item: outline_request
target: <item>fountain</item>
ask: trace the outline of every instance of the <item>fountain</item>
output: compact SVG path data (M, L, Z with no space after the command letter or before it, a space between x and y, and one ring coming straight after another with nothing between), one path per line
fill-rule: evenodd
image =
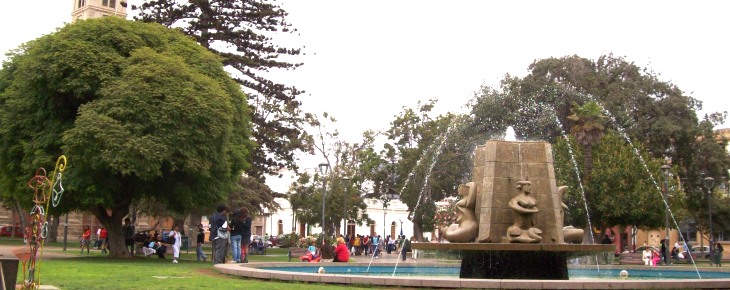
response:
M696 273L683 268L674 268L631 266L594 266L567 266L567 259L603 252L614 252L615 245L574 244L582 242L583 230L563 225L563 215L566 208L561 199L567 188L556 185L550 144L543 142L524 142L491 140L476 149L472 181L458 187L458 193L462 197L456 205L459 215L457 223L441 230L450 243L412 243L412 249L459 252L460 265L442 261L435 263L419 258L415 265L412 260L404 265L382 261L374 266L367 262L329 263L278 262L238 264L217 264L214 268L225 274L273 280L402 287L520 289L530 288L559 289L613 289L652 288L675 289L702 288L707 289L726 288L730 283L730 274L719 269L703 270L701 284L695 279Z
M475 154L472 181L459 187L459 193L462 198L456 205L459 212L457 223L441 230L443 236L451 243L413 243L412 248L422 250L462 250L460 278L525 279L568 280L567 260L572 257L589 255L594 253L615 251L615 245L567 244L565 237L573 243L583 237L583 230L563 226L563 216L566 206L562 201L562 196L568 188L564 186L558 187L555 180L551 144L544 142L527 142L490 140L477 148ZM538 272L534 266L539 264L543 266Z

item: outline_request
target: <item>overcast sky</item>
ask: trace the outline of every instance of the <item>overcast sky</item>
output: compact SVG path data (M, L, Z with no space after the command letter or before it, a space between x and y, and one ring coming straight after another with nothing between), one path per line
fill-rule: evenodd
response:
M537 59L574 55L595 59L603 54L612 53L661 74L661 80L673 82L688 94L704 102L705 109L701 113L729 110L730 100L725 87L730 60L726 55L730 50L730 19L727 15L730 4L726 1L407 1L286 0L278 3L291 14L287 18L299 31L285 42L305 45L304 66L280 77L308 92L301 98L305 111L319 113L326 111L338 118L337 127L347 140L357 142L362 131L369 129L384 130L403 106L413 107L418 100L438 99L438 112L459 110L482 84L496 86L506 73L517 76L524 76L530 63ZM6 51L54 30L69 21L73 0L39 0L32 3L33 14L28 11L29 1L4 1L0 19L0 51Z

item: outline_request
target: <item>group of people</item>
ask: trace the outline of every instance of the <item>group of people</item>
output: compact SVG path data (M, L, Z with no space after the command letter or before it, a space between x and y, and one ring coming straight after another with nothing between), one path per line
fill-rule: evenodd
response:
M364 236L360 235L356 235L351 238L347 236L341 236L336 239L333 262L348 262L351 255L359 256L360 254L368 255L372 254L373 258L379 258L383 248L389 255L393 252L398 252L398 247L400 247L400 258L405 262L407 253L411 248L411 242L414 238L413 237L409 240L403 236L399 236L397 240L388 235L384 240L380 235L374 234L372 237L368 235ZM307 253L300 257L301 261L316 262L321 260L321 251L310 244Z
M96 237L93 247L94 250L101 249L102 254L108 253L108 232L105 227L101 227L97 229L95 237ZM82 234L80 241L80 252L83 253L85 247L88 255L90 252L92 234L89 226L84 226Z
M332 262L348 262L350 257L350 250L347 245L345 239L341 236L336 239L335 246L333 253L333 258ZM322 254L321 249L316 248L314 245L310 245L307 250L305 254L300 257L300 260L304 262L320 262L322 259Z
M368 235L363 236L361 235L357 235L352 238L345 237L345 240L352 255L358 256L362 254L366 255L373 254L374 258L379 258L380 254L383 250L390 254L393 252L398 252L399 247L405 247L406 244L410 245L410 240L406 240L405 236L403 235L398 236L397 239L390 235L388 235L384 240L380 235L374 234L372 237ZM410 247L405 250L400 252L405 253L406 251L410 251Z
M238 209L233 211L229 222L227 216L229 210L227 206L221 204L216 207L216 212L210 220L210 234L209 238L213 245L213 263L224 263L229 250L229 240L233 261L239 263L248 263L249 244L251 243L251 229L252 219L247 208ZM198 250L198 259L201 259L202 250ZM198 242L198 248L202 248L202 243Z

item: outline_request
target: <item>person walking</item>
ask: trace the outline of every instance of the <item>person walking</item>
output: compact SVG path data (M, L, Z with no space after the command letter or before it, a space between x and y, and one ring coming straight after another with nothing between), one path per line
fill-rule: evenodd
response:
M210 234L213 245L213 256L212 260L214 264L225 263L225 259L227 254L227 245L229 237L229 228L227 225L227 218L228 208L224 205L217 205L216 212L213 216L212 221L213 226Z
M179 225L174 225L173 228L168 237L170 239L172 239L173 256L173 260L172 263L178 263L180 251L181 243L181 236L179 230Z
M101 253L103 254L108 253L108 242L107 238L108 236L108 232L106 228L104 227L102 227L100 231L99 238L99 239L101 242L101 249L102 249Z
M242 263L248 263L249 244L251 243L251 232L252 218L247 208L241 208L242 218L242 230L241 228L242 240L243 258ZM264 248L266 245L264 242Z
M201 258L204 262L207 261L207 257L203 251L202 249L205 239L205 231L202 224L198 224L198 232L197 236L196 247L197 261L201 261Z
M232 217L230 225L231 225L230 238L232 257L234 263L240 263L242 260L241 244L242 240L243 221L241 209L233 211Z
M83 229L82 236L80 240L80 245L81 251L79 252L83 253L84 246L86 248L87 252L88 255L90 251L90 246L91 232L90 228L88 226L84 226Z

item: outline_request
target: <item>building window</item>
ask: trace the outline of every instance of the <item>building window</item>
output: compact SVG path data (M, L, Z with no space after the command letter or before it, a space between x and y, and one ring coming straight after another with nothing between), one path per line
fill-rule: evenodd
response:
M84 6L85 6L85 0L78 0L78 8L80 8Z
M102 6L114 8L116 3L116 0L102 0Z
M282 220L278 220L277 232L277 236L283 234L283 222Z

